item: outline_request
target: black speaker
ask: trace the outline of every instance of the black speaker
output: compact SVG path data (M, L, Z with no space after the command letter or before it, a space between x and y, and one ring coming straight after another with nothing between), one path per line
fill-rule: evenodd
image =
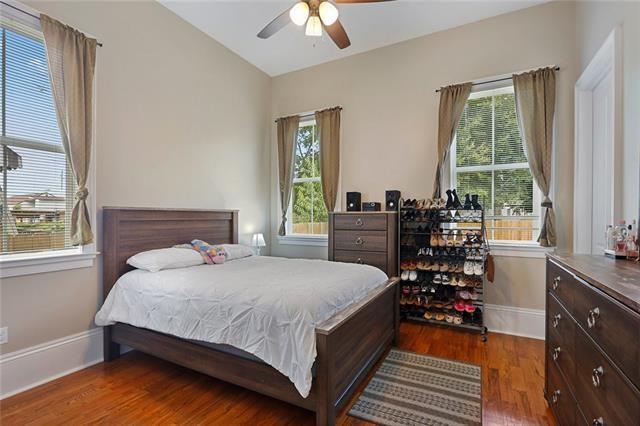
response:
M387 190L385 193L385 201L386 199L385 207L386 211L397 211L399 208L399 202L401 194L399 190Z
M346 210L349 211L361 211L361 193L359 192L347 192L346 194L347 202L347 206Z
M363 211L374 212L381 211L381 203L379 202L366 202L364 203L363 204Z

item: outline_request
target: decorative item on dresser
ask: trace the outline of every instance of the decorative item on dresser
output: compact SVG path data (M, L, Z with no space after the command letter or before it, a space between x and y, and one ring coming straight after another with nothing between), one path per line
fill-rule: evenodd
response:
M347 211L361 211L361 193L359 192L348 192L346 193L347 203Z
M329 214L328 260L335 261L366 264L377 267L385 272L390 277L398 275L397 256L397 212L334 212Z
M611 259L604 256L564 254L549 254L547 260L546 381L545 396L559 423L563 425L591 424L595 426L610 425L639 425L640 418L640 265L622 260Z
M401 191L396 190L386 190L385 193L385 211L398 211L400 206Z

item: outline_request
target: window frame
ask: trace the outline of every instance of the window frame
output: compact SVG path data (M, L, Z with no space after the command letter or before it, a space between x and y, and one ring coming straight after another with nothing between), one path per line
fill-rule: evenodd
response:
M92 267L98 254L96 247L96 194L96 127L94 124L92 134L94 142L91 147L89 172L87 178L87 186L89 193L87 200L90 219L94 233L94 242L86 245L55 250L48 250L29 252L0 254L0 278L4 278L73 269ZM23 138L0 136L0 143L4 145L51 152L64 153L63 145L55 145ZM27 23L41 35L41 30L39 20L26 15L19 17L22 24ZM39 16L38 11L15 1L10 1L11 6L27 14ZM96 66L93 85L94 94L93 101L93 122L96 123L97 85L97 79L98 71ZM65 173L70 174L70 168L68 164ZM71 177L67 182L72 183L75 178ZM66 193L70 192L67 187Z
M529 163L525 162L517 163L495 164L495 137L492 138L492 165L464 166L457 167L456 163L457 151L457 136L455 136L450 149L444 173L448 178L448 182L443 182L442 187L444 191L449 187L453 188L457 187L457 172L493 172L502 170L525 169L530 169ZM541 247L535 239L530 241L508 240L488 240L494 254L501 256L528 257L537 257L544 258L546 253L550 251L550 248ZM509 79L488 88L480 88L473 90L468 99L475 99L488 96L495 96L509 93L513 93L513 81ZM538 216L538 227L541 228L543 219L541 204L542 197L541 192L534 180L533 185L533 216ZM492 176L492 204L495 200L495 178ZM492 111L492 121L496 117ZM500 217L495 214L491 217Z

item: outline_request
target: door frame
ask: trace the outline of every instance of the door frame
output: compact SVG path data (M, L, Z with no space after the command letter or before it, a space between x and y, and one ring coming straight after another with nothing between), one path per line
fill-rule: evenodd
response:
M573 246L574 252L590 254L592 247L592 216L593 142L593 91L604 77L610 72L612 76L613 122L613 133L612 154L614 175L610 189L611 197L611 213L614 220L619 217L622 211L622 187L623 172L622 168L623 142L623 88L622 27L615 27L587 66L575 84L575 108L574 205Z

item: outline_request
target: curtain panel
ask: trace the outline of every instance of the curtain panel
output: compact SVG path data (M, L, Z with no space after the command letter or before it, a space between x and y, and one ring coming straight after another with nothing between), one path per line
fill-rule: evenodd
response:
M544 217L538 241L543 247L552 247L556 245L555 219L552 202L549 196L550 186L552 175L552 160L553 132L556 92L556 71L552 68L545 68L513 76L517 117L520 133L524 143L525 151L532 175L543 194L543 200L541 206L545 208Z
M278 168L279 176L279 188L282 216L280 225L278 235L282 236L286 235L286 229L287 213L290 201L294 175L295 148L298 136L299 128L299 116L290 116L277 119Z
M319 143L320 158L321 183L324 202L328 212L334 212L338 193L338 188L340 168L340 133L341 111L340 106L315 112L316 125Z
M71 219L71 241L73 245L84 245L94 241L87 204L88 191L86 187L91 158L90 158L93 134L93 93L97 40L87 37L82 33L45 15L41 15L40 20L43 33L54 102L64 150L77 184L77 189Z
M471 92L472 84L471 82L448 86L441 88L440 94L437 149L438 161L436 170L433 194L434 199L440 198L441 194L442 171L446 160L465 106Z

